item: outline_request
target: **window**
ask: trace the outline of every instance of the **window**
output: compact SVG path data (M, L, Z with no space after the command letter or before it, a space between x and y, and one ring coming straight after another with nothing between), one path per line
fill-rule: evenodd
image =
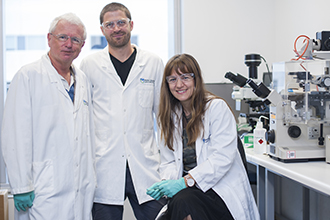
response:
M21 50L44 50L48 49L46 47L45 41L46 43L46 36L41 35L39 36L15 36L7 35L6 38L6 51Z
M0 35L0 41L5 43L0 45L0 49L4 52L0 56L0 66L2 66L2 81L0 87L0 97L3 99L7 82L9 83L17 71L24 65L35 61L48 52L47 35L51 21L56 17L67 12L73 12L80 18L85 25L87 30L87 38L84 46L79 56L74 62L78 67L82 58L103 48L108 44L100 31L99 14L103 7L110 2L107 0L92 1L88 0L53 0L49 1L39 0L0 0L2 13L1 26L2 35ZM131 40L135 44L160 56L165 64L174 52L174 43L175 37L173 37L175 31L174 6L175 1L177 6L180 0L124 0L119 1L128 7L132 15L132 20L134 23ZM0 155L0 183L7 183L4 164ZM2 121L3 103L0 103L0 122ZM3 40L1 36L5 36Z
M2 0L4 3L4 12L6 49L5 54L6 65L5 66L6 80L10 81L19 68L40 58L43 54L47 53L48 47L46 35L47 35L50 23L55 17L68 12L73 12L82 20L86 27L87 31L87 38L84 46L79 56L73 63L79 65L80 61L87 55L103 48L107 43L100 30L99 18L99 14L103 7L110 2L106 0L91 1L87 0L56 0L51 1L37 0L31 0L27 1L21 0ZM121 3L128 7L131 13L134 24L131 41L133 43L142 48L158 54L162 58L165 64L169 57L169 31L168 27L169 17L169 0L142 0L138 1L132 0L122 0Z

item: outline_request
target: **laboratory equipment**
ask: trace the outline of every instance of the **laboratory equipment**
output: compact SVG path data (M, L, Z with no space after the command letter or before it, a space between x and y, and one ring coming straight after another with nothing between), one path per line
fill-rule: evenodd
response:
M297 37L294 43L294 53L295 51L297 57L296 60L303 59L330 59L330 52L329 54L330 48L330 31L322 31L316 33L316 39L312 39L309 37L305 35L301 35ZM296 48L297 41L301 38L304 38L304 43L299 52Z
M266 134L266 138L269 143L267 147L267 152L272 158L286 162L316 160L325 160L325 139L326 135L330 134L330 95L329 91L330 85L330 77L329 73L330 65L330 60L294 60L286 62L273 63L273 90L271 91L261 83L257 84L250 79L247 82L251 87L257 96L263 98L265 102L270 103L269 115L270 121L269 125L270 127Z
M254 147L254 152L257 154L262 154L266 153L267 142L265 139L265 135L267 131L264 127L263 129L263 124L261 120L262 117L265 117L261 115L257 123L256 127L253 131Z
M327 135L326 140L326 162L329 163L330 163L330 135Z
M240 111L241 102L243 101L249 105L249 112L241 113L238 118L239 123L238 126L238 130L239 134L243 136L249 132L253 132L259 117L262 116L268 116L269 112L268 107L263 100L263 99L254 94L251 88L247 83L247 78L238 73L226 72L225 77L235 84L233 87L233 91L231 95L235 102L235 110ZM245 54L245 63L248 68L248 72L249 78L254 80L256 82L262 82L258 78L258 72L257 67L261 64L262 60L266 63L266 65L268 72L264 73L264 77L263 81L269 85L271 81L271 73L265 60L261 55L257 54ZM268 128L268 120L263 120L263 127Z
M257 113L266 111L267 106L265 106L261 98L260 98L253 93L250 87L246 82L247 78L238 73L227 72L224 76L235 84L233 88L232 97L236 102L236 110L240 111L240 104L243 99L250 107L252 112ZM257 68L260 64L262 59L264 60L264 58L258 54L245 54L245 64L247 65L249 78L254 80L256 82L262 82L258 78L258 72ZM266 64L268 71L266 75L270 78L271 74L268 68L267 62Z

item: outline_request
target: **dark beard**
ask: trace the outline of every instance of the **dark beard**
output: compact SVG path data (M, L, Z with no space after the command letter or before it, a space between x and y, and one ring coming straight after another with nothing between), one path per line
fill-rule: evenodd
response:
M110 36L110 38L107 38L107 41L110 46L114 48L121 48L127 45L130 41L131 34L129 33L128 33L124 35L122 40L118 41L112 39L115 39ZM121 33L123 32L118 32Z

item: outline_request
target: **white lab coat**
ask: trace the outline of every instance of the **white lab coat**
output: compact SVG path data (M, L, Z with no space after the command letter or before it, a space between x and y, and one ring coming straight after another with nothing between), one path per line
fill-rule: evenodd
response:
M163 64L161 59L156 55L140 49L135 46L137 50L136 58L128 76L126 83L123 85L111 61L107 47L102 50L83 59L81 63L81 68L90 80L92 84L92 90L96 136L96 157L97 187L95 195L95 202L104 204L123 205L124 201L126 161L128 162L134 186L139 203L143 203L153 199L146 194L146 189L156 182L160 181L159 170L160 157L154 134L154 120L153 115L158 113L160 87L163 73Z
M73 104L61 81L60 76L52 65L48 56L44 55L40 60L25 66L20 69L12 81L7 96L4 113L2 129L2 150L8 173L12 194L25 193L34 190L35 196L32 208L27 212L17 212L19 219L37 219L90 220L96 181L94 161L95 153L93 148L94 134L92 119L92 109L90 85L85 75L79 70L74 68L75 76L75 99Z
M227 105L222 99L214 99L207 110L203 119L204 133L196 141L196 145L197 166L189 172L196 181L201 190L205 192L211 188L224 200L234 219L241 219L256 220L260 219L258 211L252 192L247 175L237 148L237 140L236 125L234 117ZM174 151L169 150L163 143L160 147L161 155L161 165L160 170L162 179L179 179L182 175L183 169L182 148L182 119L175 117L174 121L176 126L175 130ZM179 116L183 115L180 107L177 112Z

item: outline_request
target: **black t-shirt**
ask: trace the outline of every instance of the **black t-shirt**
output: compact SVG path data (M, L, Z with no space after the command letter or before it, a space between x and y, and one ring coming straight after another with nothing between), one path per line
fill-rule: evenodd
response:
M135 60L136 56L136 50L134 47L134 51L132 54L126 61L122 62L120 61L109 53L110 57L111 60L117 72L117 73L121 79L123 85L125 85L125 83L126 81L131 68Z
M197 166L196 155L195 142L190 145L188 145L188 138L186 130L186 126L187 124L190 120L192 116L191 115L187 117L184 113L184 111L182 111L183 113L183 131L182 135L183 149L183 176L184 176L189 173L187 172Z

